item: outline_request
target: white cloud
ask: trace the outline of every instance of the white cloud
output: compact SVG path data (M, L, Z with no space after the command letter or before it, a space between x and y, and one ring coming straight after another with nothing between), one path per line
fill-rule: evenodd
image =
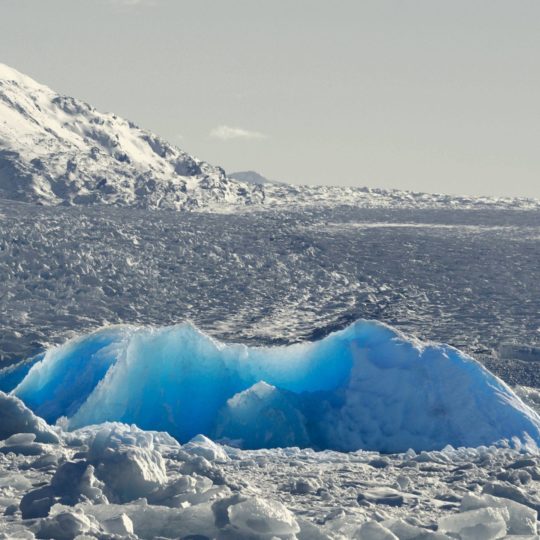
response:
M262 139L267 138L265 134L255 131L251 131L241 128L237 127L233 127L222 125L211 130L209 135L211 138L215 138L226 141L236 139L249 139L253 140L256 139Z

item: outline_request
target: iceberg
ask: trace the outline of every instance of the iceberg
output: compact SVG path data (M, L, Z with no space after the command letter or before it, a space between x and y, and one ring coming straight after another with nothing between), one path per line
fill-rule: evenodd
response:
M247 448L294 446L351 451L360 449L390 452L437 450L449 445L454 447L491 445L504 440L520 446L540 444L540 417L517 397L510 388L471 357L450 346L422 342L409 337L383 323L361 320L318 341L275 347L251 347L241 344L225 344L209 337L188 323L161 328L122 325L105 328L73 339L45 352L11 392L50 424L59 421L70 429L111 421L134 424L145 430L166 431L182 443L200 434Z

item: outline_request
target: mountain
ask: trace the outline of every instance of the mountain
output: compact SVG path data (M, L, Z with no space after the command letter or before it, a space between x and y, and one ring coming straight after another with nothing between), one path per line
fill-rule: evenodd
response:
M0 197L47 205L100 203L151 208L193 209L215 205L259 203L263 197L260 188L247 183L230 180L222 169L195 158L153 134L113 114L99 112L89 105L77 99L60 95L11 68L0 63Z
M334 207L344 205L366 208L499 208L540 209L540 201L534 199L449 196L369 188L333 186L295 186L268 180L256 172L246 171L227 176L222 168L197 159L161 138L157 135L111 113L102 113L80 100L59 94L4 64L0 64L0 198L47 205L87 205L96 204L181 210L227 211L244 208Z
M284 185L286 183L268 179L259 173L255 171L241 171L228 174L230 178L251 184L264 186L269 184L276 185Z

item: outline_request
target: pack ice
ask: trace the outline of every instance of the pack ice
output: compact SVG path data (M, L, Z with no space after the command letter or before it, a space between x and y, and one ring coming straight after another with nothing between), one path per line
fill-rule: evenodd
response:
M255 347L217 342L188 324L162 328L118 326L102 329L47 351L21 379L12 392L49 424L59 421L70 429L111 421L135 424L142 429L165 431L183 443L200 433L244 449L291 447L353 451L360 449L390 453L441 449L448 445L455 447L476 447L504 440L532 447L540 442L540 418L515 395L512 390L473 359L451 346L421 343L381 323L362 320L319 341L279 347Z

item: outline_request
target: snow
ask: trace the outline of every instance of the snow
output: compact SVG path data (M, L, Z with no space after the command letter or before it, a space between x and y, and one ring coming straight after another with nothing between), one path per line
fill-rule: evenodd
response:
M99 204L176 209L188 209L219 204L240 205L251 204L262 197L261 190L247 183L228 180L221 168L212 166L191 156L154 135L113 114L99 112L84 102L61 95L2 64L0 68L0 195L4 198L50 205L65 204Z
M540 417L525 405L507 386L470 357L449 346L424 343L410 338L386 325L370 321L359 321L319 341L279 347L252 347L215 341L189 324L160 328L118 326L99 330L47 351L42 360L34 365L13 393L50 423L63 417L70 429L110 421L133 423L144 429L167 431L182 443L201 433L247 448L294 446L347 450L367 449L388 452L441 449L450 444L454 447L488 445L504 439L525 447L540 443ZM190 445L203 456L218 457L205 439L195 439Z
M119 515L104 521L102 525L105 531L109 533L121 535L128 535L134 533L133 522L126 514L123 513Z

